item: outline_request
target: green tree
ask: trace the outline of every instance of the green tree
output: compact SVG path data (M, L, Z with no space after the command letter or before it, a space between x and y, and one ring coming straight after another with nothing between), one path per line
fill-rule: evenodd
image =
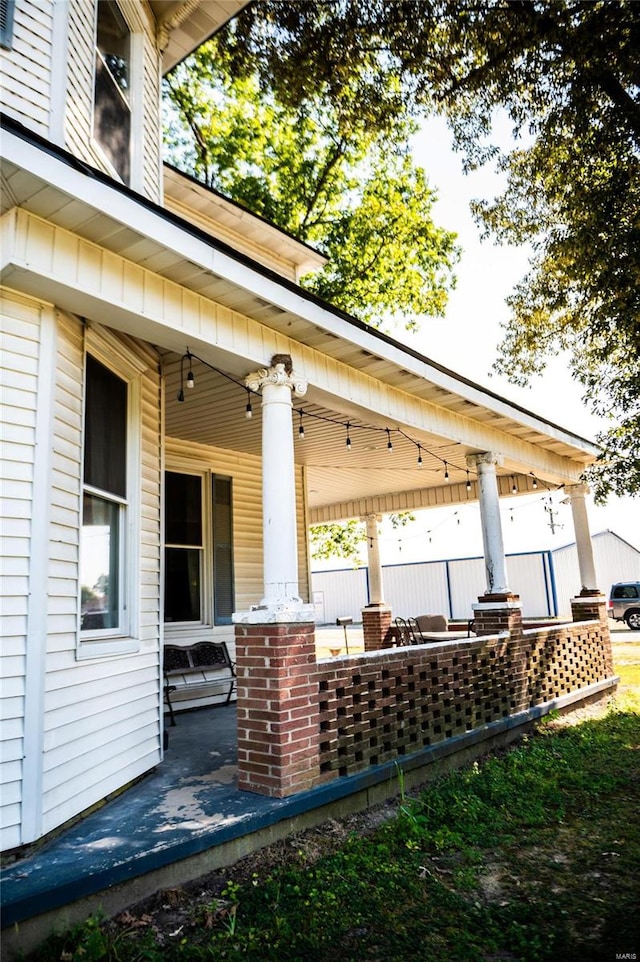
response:
M406 145L415 126L405 112L390 120L384 134L368 128L361 117L347 130L331 102L307 101L297 106L282 103L273 95L260 89L254 73L233 77L225 67L226 60L212 39L167 77L166 143L169 159L210 185L324 252L328 259L326 268L301 280L306 288L371 325L398 323L414 328L424 315L443 315L458 253L454 234L433 224L432 210L436 197L423 170L412 164Z
M502 243L530 242L534 251L529 270L509 299L511 312L496 367L519 384L544 370L545 359L563 349L570 351L572 370L594 412L609 418L612 427L601 435L602 456L590 475L598 498L640 491L640 16L632 0L367 0L262 0L249 6L220 36L220 48L235 75L253 74L285 104L328 103L336 113L336 130L347 131L364 116L367 130L384 138L398 118L428 110L446 113L468 170L493 160L508 174L506 190L492 202L476 204L475 213L486 231ZM506 111L512 122L516 148L501 154L490 138L495 111Z

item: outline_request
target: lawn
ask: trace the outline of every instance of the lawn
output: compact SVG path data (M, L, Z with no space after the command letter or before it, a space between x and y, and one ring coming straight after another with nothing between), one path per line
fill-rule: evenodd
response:
M552 717L508 752L491 756L443 778L410 797L402 794L393 816L372 829L342 833L328 825L324 832L305 833L270 857L268 852L184 888L169 891L109 922L92 919L74 931L49 940L30 959L46 962L50 960L254 960L258 962L523 962L552 959L573 962L640 958L640 643L615 644L616 669L622 681L614 707L602 716L574 724Z

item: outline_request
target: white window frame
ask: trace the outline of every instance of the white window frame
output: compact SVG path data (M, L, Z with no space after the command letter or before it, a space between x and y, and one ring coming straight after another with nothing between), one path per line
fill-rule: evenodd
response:
M141 375L145 365L125 352L121 343L112 335L89 328L85 335L85 354L83 385L86 385L86 356L90 355L127 384L126 456L126 498L120 498L116 495L84 484L84 411L86 392L83 387L83 437L80 476L81 485L78 548L80 552L80 534L82 523L82 505L84 493L93 494L120 505L119 516L119 578L120 594L119 603L121 622L117 628L81 630L81 617L80 567L78 567L78 595L76 659L81 660L114 656L138 651L140 647L139 615L140 607L141 461Z
M163 487L165 472L199 477L201 485L202 535L201 582L200 589L201 617L200 621L178 622L164 621L164 603L162 615L165 637L177 638L201 629L211 629L213 625L213 548L211 499L206 496L211 489L212 472L192 463L172 461L163 466ZM163 512L163 555L167 547L182 547L166 541L164 510ZM166 574L166 561L163 557L163 566Z
M135 131L144 132L143 108L144 104L144 50L145 36L139 27L135 28L119 0L113 0L129 33L129 55L128 74L130 87L127 101L130 112L131 133L129 147L130 174L128 187L141 191L144 183L143 170L143 144L144 136L135 136ZM92 88L91 111L91 142L94 149L102 159L110 175L122 182L122 177L113 165L98 139L94 136L95 92ZM93 50L94 59L98 54L97 31L98 3L95 7ZM95 82L95 61L92 75Z

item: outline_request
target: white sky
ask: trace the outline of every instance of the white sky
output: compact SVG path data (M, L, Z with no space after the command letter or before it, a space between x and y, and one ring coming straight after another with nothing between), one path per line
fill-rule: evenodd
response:
M500 324L509 316L505 298L527 270L527 250L494 246L491 241L479 242L480 232L471 215L468 202L475 198L491 199L500 188L500 178L490 169L463 176L460 157L452 152L450 135L443 120L435 119L425 124L414 145L415 161L426 169L431 185L438 190L439 199L434 210L435 222L457 234L464 253L456 271L458 280L444 319L426 319L417 335L395 329L392 334L425 355L584 438L592 439L600 424L581 400L581 388L573 381L562 358L552 360L544 377L533 382L531 388L521 389L490 372L502 334ZM395 531L385 522L380 537L382 564L482 555L482 544L478 505L473 505L416 512L416 521L400 531ZM507 553L554 548L575 541L571 512L561 491L551 495L555 521L559 525L553 533L549 524L549 493L540 488L539 494L507 499L502 512L505 549ZM640 550L640 498L612 498L605 507L595 506L590 498L588 508L592 533L610 529ZM344 567L344 562L336 560L312 563L315 570Z

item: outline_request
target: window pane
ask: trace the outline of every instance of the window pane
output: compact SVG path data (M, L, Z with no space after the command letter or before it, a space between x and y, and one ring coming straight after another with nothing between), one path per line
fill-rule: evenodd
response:
M201 618L201 551L196 549L165 548L165 595L164 616L165 622L200 622Z
M130 180L130 158L131 124L129 97L129 84L130 34L117 6L112 0L100 0L98 5L97 42L94 111L94 135L126 185Z
M172 472L165 472L165 540L167 544L202 546L202 479L197 476Z
M92 357L87 355L84 454L84 483L122 497L126 497L126 430L127 408L127 384Z
M81 630L111 629L119 627L119 518L120 506L86 493L83 500L83 516L80 551L81 613Z

